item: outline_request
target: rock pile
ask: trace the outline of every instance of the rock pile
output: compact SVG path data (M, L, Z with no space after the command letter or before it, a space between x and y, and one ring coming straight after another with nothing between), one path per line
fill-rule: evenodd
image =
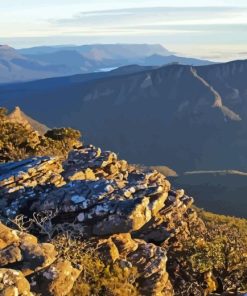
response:
M140 295L173 295L173 291L166 268L167 258L165 249L163 248L139 239L132 239L131 234L116 234L107 239L101 239L98 244L98 248L103 260L112 262L118 261L122 267L134 266L137 267L139 276L138 281L140 288Z
M110 264L118 261L123 267L134 266L138 269L138 282L141 295L173 295L173 291L166 268L167 256L167 250L170 245L179 249L179 242L189 234L189 227L191 223L200 223L195 212L191 208L194 199L185 195L183 190L174 191L165 177L156 171L142 171L117 158L116 154L108 151L104 152L92 146L85 146L71 151L66 161L62 164L59 159L46 157L31 159L19 162L0 165L0 216L2 220L13 219L18 215L23 214L28 218L32 218L37 213L53 213L49 222L55 227L62 224L70 225L74 230L79 229L83 240L93 239L102 255L102 260ZM16 277L22 277L27 286L25 295L29 295L29 287L23 277L32 274L28 279L33 291L42 295L67 295L80 272L68 262L56 261L56 252L50 244L39 244L33 236L12 231L1 224L0 237L0 266L7 269L11 277L18 270L13 281L13 289L18 289ZM69 277L69 284L61 290L62 283L67 282ZM3 289L9 289L5 284Z
M65 291L69 292L69 289L64 275L66 271L66 277L69 278L69 282L73 284L76 279L79 275L79 270L74 269L69 262L65 262L57 261L57 253L53 245L48 243L38 243L37 237L26 233L13 230L0 223L0 295L6 296L17 295L33 295L30 291L30 283L33 291L37 291L45 295L67 295L60 292ZM66 283L66 289L61 287L61 283ZM31 276L32 275L30 282L24 277ZM49 275L53 272L52 276Z

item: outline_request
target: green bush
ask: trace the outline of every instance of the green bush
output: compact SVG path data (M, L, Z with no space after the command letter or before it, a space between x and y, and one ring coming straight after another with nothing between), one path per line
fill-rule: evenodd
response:
M74 140L79 140L81 136L80 132L71 128L60 128L58 129L53 129L46 132L45 137L50 138L57 141L64 141L69 139Z
M172 281L177 295L200 295L204 295L205 291L212 292L218 289L220 293L228 291L236 294L247 291L247 220L217 215L197 209L198 214L205 224L206 232L200 232L196 226L191 225L190 230L190 235L187 241L183 241L181 250L170 249L168 253L169 258L168 266ZM176 269L182 270L176 274Z

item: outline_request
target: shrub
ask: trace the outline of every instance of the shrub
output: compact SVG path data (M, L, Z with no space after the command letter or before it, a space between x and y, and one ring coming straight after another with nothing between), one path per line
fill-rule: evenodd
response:
M197 209L199 217L204 221L207 231L203 233L198 232L197 228L192 226L190 229L190 236L188 240L183 242L182 250L174 250L171 248L168 253L169 258L168 267L176 293L176 295L188 295L188 293L193 293L190 295L204 295L205 291L213 292L216 288L220 294L227 291L237 294L240 292L247 291L247 220L217 215ZM181 268L182 272L176 274L176 270Z
M82 270L81 274L77 280L72 290L68 296L89 296L93 295L98 296L108 296L112 295L117 296L136 296L140 295L137 288L136 280L138 276L137 269L133 267L131 268L123 268L117 263L110 265L104 264L97 252L97 249L88 241L82 241L81 238L76 239L63 233L64 234L59 235L52 241L59 253L63 258L73 262L76 266Z
M81 144L79 140L81 136L80 132L71 128L63 128L51 130L47 132L44 136L39 135L39 133L19 123L11 122L8 119L7 114L7 110L3 108L0 108L0 162L5 162L7 161L24 159L29 157L46 155L51 156L56 156L65 157L67 154L73 147Z
M79 140L81 136L80 132L71 128L60 128L58 129L54 129L47 131L48 132L44 135L48 138L52 138L51 139L59 141L63 141L68 140L68 139L77 141Z

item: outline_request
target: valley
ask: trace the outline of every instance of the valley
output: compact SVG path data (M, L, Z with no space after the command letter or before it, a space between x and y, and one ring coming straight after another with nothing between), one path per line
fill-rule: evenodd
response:
M197 75L204 78L204 83L191 72L190 66L176 65L170 65L156 68L131 66L120 68L111 72L80 75L68 77L44 80L0 87L0 98L2 106L12 109L18 106L27 114L50 127L63 126L70 126L80 130L83 134L86 142L95 144L114 151L132 162L147 165L167 165L179 173L194 170L223 170L236 169L242 171L247 170L246 141L247 132L246 125L246 100L247 96L246 85L247 61L235 61L228 63L199 67L195 67Z

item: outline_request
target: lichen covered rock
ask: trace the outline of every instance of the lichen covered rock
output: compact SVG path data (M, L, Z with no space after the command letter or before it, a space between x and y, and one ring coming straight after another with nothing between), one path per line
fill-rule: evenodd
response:
M0 215L6 219L13 219L16 215L23 214L30 220L37 214L54 213L48 220L44 220L40 226L47 231L52 227L52 234L64 232L79 236L82 241L89 241L96 249L105 265L110 266L116 263L124 269L135 267L138 271L137 281L140 295L173 296L173 290L167 269L168 251L170 247L180 249L181 241L189 236L191 223L201 223L196 214L191 208L193 201L191 197L186 196L183 190L173 191L169 182L162 174L152 170L140 170L124 161L118 159L116 154L108 151L104 152L91 145L72 150L64 162L56 158L38 158L26 160L22 162L0 165L0 191L1 201ZM54 261L58 257L52 244L40 243L33 236L14 231L0 224L0 267L13 266L27 275L33 291L42 295L68 295L81 271L80 267L76 267L74 263L66 260Z
M26 278L24 276L20 271L10 269L6 269L0 268L0 295L3 296L30 296L34 295L30 292L30 285Z
M31 277L31 282L32 290L43 295L66 296L73 287L74 283L80 274L80 270L73 268L70 262L66 261L58 261L50 266L50 267L38 273Z
M18 231L14 231L0 223L0 240L5 240L5 246L0 249L0 268L8 268L9 266L14 267L19 270L25 275L31 274L49 265L55 261L57 253L52 245L47 243L38 243L36 238L33 236L28 234L24 234Z

